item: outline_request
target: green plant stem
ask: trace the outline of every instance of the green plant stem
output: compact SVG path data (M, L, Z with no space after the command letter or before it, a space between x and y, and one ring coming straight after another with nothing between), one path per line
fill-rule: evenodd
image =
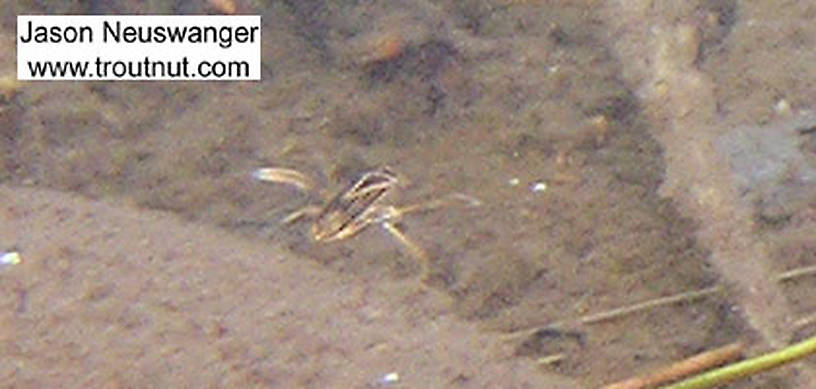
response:
M783 349L729 365L695 376L683 381L664 387L664 389L699 389L710 388L732 382L738 379L753 375L773 368L808 356L816 353L816 335L806 340Z

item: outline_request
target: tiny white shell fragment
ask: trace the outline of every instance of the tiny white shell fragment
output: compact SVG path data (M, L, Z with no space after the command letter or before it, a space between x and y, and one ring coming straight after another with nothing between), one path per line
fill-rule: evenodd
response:
M16 265L21 263L21 258L18 252L13 251L11 252L0 252L0 265Z
M515 177L512 178L508 180L508 184L511 186L517 186L521 183L520 182L519 178Z
M546 183L544 182L536 182L531 185L530 190L535 193L540 192L546 191L548 187Z

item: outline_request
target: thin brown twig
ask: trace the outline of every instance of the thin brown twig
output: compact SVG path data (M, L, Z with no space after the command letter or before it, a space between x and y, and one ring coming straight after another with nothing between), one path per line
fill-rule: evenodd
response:
M808 266L797 268L778 274L776 278L780 282L789 281L797 278L812 275L816 275L816 265L811 265L813 266Z
M687 292L655 299L640 303L603 312L597 314L584 316L579 319L582 324L589 325L617 318L621 316L654 308L660 306L667 305L679 302L687 302L719 292L721 289L720 285L700 290Z
M572 319L557 321L542 325L541 324L516 330L508 334L507 339L515 339L528 336L542 328L554 328L577 327L592 325L602 322L612 320L626 315L680 302L689 302L720 292L723 286L715 286L704 289L680 293L674 295L650 300L594 314L587 315Z
M605 321L611 320L625 315L679 302L687 302L701 298L718 292L722 290L722 286L715 286L695 291L691 291L665 297L650 300L643 302L598 313L584 316L571 320L565 320L553 322L546 325L538 325L514 331L510 334L514 339L519 334L526 334L531 331L537 330L543 327L554 328L579 325L590 325ZM816 275L816 265L797 268L779 274L775 277L778 282L784 282L806 276ZM805 322L810 323L815 319L811 318ZM799 324L800 327L805 324Z

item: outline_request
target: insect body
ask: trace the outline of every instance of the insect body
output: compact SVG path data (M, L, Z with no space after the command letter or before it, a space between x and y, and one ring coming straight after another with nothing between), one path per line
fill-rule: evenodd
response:
M424 276L428 274L428 256L425 251L406 236L393 223L407 213L431 210L456 202L463 202L470 207L482 204L477 199L461 194L455 193L445 197L403 207L397 207L381 204L381 200L398 185L397 176L386 166L365 173L328 200L324 206L308 206L294 212L283 219L283 223L288 224L307 216L315 218L310 229L311 238L316 242L329 242L345 239L353 236L371 225L379 224L406 249L416 259L422 264ZM294 170L282 168L261 168L252 173L254 178L263 181L291 184L303 190L311 189L311 182L302 174Z
M348 238L384 216L379 214L382 209L376 205L397 183L396 176L387 168L366 172L357 180L333 197L319 213L311 227L312 238L316 241L322 241L326 242Z

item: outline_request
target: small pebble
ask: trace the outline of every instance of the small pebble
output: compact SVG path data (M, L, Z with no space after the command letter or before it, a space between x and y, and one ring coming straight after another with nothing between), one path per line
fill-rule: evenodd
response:
M779 115L787 115L791 113L791 108L790 104L787 100L783 99L781 99L776 103L774 108L776 113Z
M218 11L224 14L231 15L236 14L236 5L233 0L209 0L210 5Z
M398 382L400 378L398 373L397 372L393 372L385 375L380 379L380 383L383 384L392 384Z
M514 177L507 181L510 186L517 186L520 184L520 180L519 179Z
M12 265L16 265L21 263L21 258L18 252L14 251L10 252L0 252L0 266Z
M546 183L542 182L537 182L533 184L532 184L530 188L531 191L535 193L540 192L546 191L548 187Z

